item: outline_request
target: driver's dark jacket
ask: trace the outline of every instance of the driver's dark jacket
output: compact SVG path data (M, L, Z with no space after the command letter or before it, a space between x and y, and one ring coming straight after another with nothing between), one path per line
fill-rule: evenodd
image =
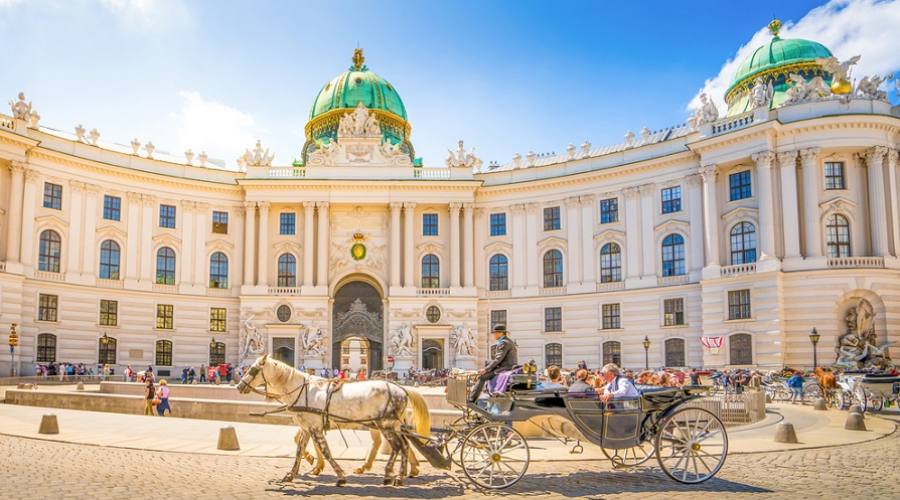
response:
M517 347L515 343L505 335L498 340L497 348L494 359L485 367L485 374L495 375L500 372L510 370L518 365L517 356Z

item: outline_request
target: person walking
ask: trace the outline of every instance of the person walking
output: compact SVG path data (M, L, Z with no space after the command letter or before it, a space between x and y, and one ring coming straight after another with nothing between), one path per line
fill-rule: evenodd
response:
M153 402L156 397L156 393L152 378L146 378L145 389L145 406L144 415L150 416L153 415Z
M159 387L156 392L157 398L159 401L157 408L157 412L159 416L165 416L165 412L168 410L170 417L172 413L169 401L170 390L165 379L161 379L159 382Z
M791 391L791 402L793 405L798 397L802 405L803 403L803 386L804 380L802 376L799 371L795 371L788 381L787 384Z

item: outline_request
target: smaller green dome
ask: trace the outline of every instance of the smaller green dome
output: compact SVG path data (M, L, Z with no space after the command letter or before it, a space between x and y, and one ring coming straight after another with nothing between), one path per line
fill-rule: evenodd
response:
M735 87L744 82L752 79L756 76L784 66L805 63L813 63L819 58L827 58L832 57L831 51L821 44L817 42L801 39L782 39L776 35L769 42L758 48L746 59L741 63L729 88L726 95Z
M354 56L354 63L351 67L328 82L322 87L313 103L309 116L310 120L329 111L336 109L354 109L360 101L369 109L376 109L393 113L404 120L408 120L405 107L398 93L391 84L370 70L365 66L360 50Z

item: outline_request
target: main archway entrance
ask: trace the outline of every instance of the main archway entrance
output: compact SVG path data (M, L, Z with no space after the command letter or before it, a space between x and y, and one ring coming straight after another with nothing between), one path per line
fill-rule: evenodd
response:
M367 372L382 369L383 337L383 304L381 295L375 287L363 281L352 281L340 287L335 293L332 312L332 343L332 366L340 368L354 368L350 365L366 366ZM365 355L365 362L355 359Z

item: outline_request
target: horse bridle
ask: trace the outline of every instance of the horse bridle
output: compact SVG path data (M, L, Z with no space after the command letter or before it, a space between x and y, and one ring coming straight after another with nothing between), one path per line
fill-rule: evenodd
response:
M303 389L307 387L309 382L307 378L303 377L303 382L294 389L288 392L281 394L270 393L268 390L268 382L264 371L258 365L254 365L249 368L248 374L241 378L241 384L245 385L250 391L263 396L269 399L279 399L282 397L290 395L300 390L294 403L302 396ZM256 378L256 376L261 373L263 381L264 389L260 390L244 380L248 375L251 381Z

